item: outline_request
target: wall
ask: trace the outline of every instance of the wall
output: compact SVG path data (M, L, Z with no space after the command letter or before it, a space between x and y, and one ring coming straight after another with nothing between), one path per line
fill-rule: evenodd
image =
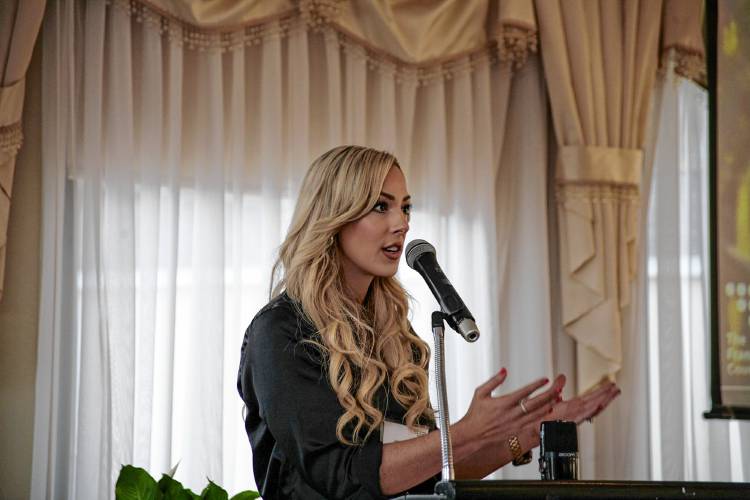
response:
M0 500L20 500L29 498L32 456L35 381L39 294L41 198L41 45L37 44L27 78L23 118L24 143L17 158L13 187L9 226L4 295L0 304Z

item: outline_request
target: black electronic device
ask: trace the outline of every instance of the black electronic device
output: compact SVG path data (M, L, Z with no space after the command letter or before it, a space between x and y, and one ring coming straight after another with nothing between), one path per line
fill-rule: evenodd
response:
M563 421L544 421L540 427L540 451L539 466L542 480L578 480L580 475L580 464L577 433L577 426L575 422Z

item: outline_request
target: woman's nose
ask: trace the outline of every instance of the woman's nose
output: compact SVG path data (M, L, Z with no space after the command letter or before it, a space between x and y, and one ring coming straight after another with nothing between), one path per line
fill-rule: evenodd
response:
M392 232L397 233L401 232L405 234L409 229L409 216L402 211L403 210L398 210L396 215L393 217L392 226Z

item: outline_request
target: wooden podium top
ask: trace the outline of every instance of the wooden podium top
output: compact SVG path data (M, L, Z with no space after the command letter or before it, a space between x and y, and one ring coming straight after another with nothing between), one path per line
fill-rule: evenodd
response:
M711 499L737 499L750 500L750 483L685 482L627 481L512 481L463 481L441 482L436 485L436 495L407 495L398 498L406 500L427 500L431 499L456 500L522 499L527 500L622 499L696 500Z

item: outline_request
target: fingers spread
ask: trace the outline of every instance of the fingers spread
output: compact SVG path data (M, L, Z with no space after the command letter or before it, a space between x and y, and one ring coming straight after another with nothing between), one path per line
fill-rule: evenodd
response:
M561 400L560 395L554 383L551 388L536 396L525 401L524 404L528 414L551 403L553 404Z
M584 402L583 407L576 420L580 422L588 418L591 418L597 415L606 408L615 397L621 392L613 383L606 388L607 390L599 393L597 397L587 398Z
M519 419L522 426L528 425L534 423L538 427L542 421L548 419L554 407L557 403L557 399L553 399L525 415L522 415Z
M549 381L546 377L537 380L507 395L507 397L513 404L517 404L521 400L527 397L535 391L540 388L547 384Z
M485 397L489 397L492 391L504 382L507 376L507 371L504 367L499 372L484 383L477 387L476 391L475 391L478 396Z
M601 383L585 392L579 397L586 398L594 398L610 390L613 387L617 387L614 383L610 381L606 381Z
M592 416L593 417L597 416L602 411L618 396L622 393L615 385L603 398L603 400L595 410Z
M564 387L566 382L566 378L564 374L560 374L555 377L552 387L552 389L553 389L560 393Z

